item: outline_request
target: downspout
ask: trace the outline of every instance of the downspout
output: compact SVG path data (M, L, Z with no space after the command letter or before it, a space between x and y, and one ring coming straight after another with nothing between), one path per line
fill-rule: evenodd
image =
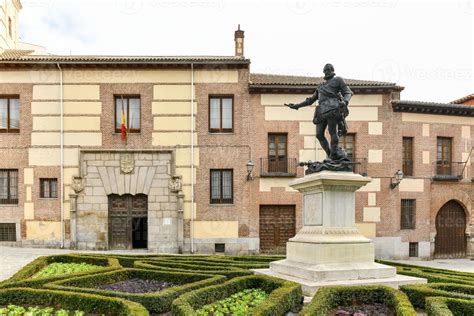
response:
M194 194L194 136L194 128L195 130L194 121L194 71L193 67L195 66L191 62L191 100L190 104L191 110L191 129L190 133L191 141L191 218L190 229L191 249L191 253L194 253L194 219L195 215L194 200L195 199Z
M63 72L58 62L57 64L60 74L60 181L61 185L60 186L60 211L61 233L61 248L64 248L65 239L64 216L64 125L63 114L64 116L63 109Z

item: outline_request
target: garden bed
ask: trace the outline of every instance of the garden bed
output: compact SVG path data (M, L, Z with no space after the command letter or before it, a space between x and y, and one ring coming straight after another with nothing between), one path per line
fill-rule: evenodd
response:
M303 308L299 315L305 316L316 315L336 315L337 310L347 310L364 306L371 306L372 311L382 312L382 309L391 311L392 315L405 316L416 316L416 312L410 302L406 295L402 292L386 286L354 286L352 287L338 286L319 289L309 304Z
M100 285L95 287L95 289L111 291L115 292L132 293L150 293L159 292L175 285L169 282L163 282L155 280L142 279L138 278L133 278L124 281L120 281L115 283L107 284Z
M244 269L232 267L220 266L210 266L203 264L189 264L176 262L162 261L155 260L153 261L135 261L135 268L154 270L162 271L177 272L190 272L206 274L219 275L223 275L229 279L234 277L251 275L255 274L252 271Z
M35 288L41 288L46 283L71 277L117 270L122 268L117 259L113 258L101 257L83 256L72 254L64 255L46 256L40 257L25 266L10 278L0 283L0 288L22 287ZM70 264L84 264L97 266L101 268L85 271L78 271L67 273L51 275L47 275L39 277L33 277L44 269L48 269L48 266L55 263Z
M122 315L131 315L144 316L149 315L148 311L141 305L137 303L118 298L113 298L89 294L74 293L70 292L52 290L20 288L9 288L7 289L0 289L0 306L6 306L13 304L20 306L47 306L56 309L63 309L71 311L78 310L82 311L87 314Z
M172 314L177 316L198 315L198 311L205 306L228 298L235 294L248 289L259 289L264 291L269 296L260 303L252 308L251 315L281 315L301 304L302 300L302 290L299 284L271 277L258 275L259 276L247 276L235 278L222 284L207 287L187 293L181 296L173 302L172 310Z
M87 276L77 277L45 284L44 287L51 289L63 290L86 293L90 293L105 296L122 298L140 303L153 313L161 313L168 312L171 308L172 301L182 294L202 287L216 284L225 280L224 276L216 276L205 274L161 271L125 268L121 270ZM152 280L160 282L166 282L176 285L159 292L149 293L125 293L121 291L117 291L102 289L98 289L95 287L131 280L131 279Z

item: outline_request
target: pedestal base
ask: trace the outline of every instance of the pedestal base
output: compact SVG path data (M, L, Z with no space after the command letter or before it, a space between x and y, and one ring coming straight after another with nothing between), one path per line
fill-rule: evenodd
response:
M311 281L319 282L351 280L390 278L396 276L396 268L391 266L384 265L373 262L357 263L358 262L349 263L316 264L316 265L292 261L288 259L272 262L270 264L270 270L277 273Z
M283 279L301 284L304 296L313 296L319 288L333 286L351 286L374 285L382 285L389 286L393 288L397 288L401 285L414 284L427 284L427 279L395 274L393 277L385 278L379 278L356 280L325 281L313 281L284 274L268 269L257 269L253 271L257 274L266 275Z

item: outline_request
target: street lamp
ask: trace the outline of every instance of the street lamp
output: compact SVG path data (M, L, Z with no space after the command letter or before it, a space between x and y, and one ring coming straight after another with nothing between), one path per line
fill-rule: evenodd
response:
M253 160L249 160L246 165L247 169L247 181L252 180L252 172L254 165L255 164L251 161Z
M403 178L404 174L403 173L401 170L397 170L394 175L395 176L391 178L391 188L393 189L398 186Z

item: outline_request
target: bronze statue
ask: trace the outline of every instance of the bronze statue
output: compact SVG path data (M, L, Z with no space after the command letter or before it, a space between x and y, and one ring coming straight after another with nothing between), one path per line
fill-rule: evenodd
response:
M317 100L319 100L319 104L316 108L312 122L316 125L316 137L329 158L324 161L325 167L320 162L316 169L321 170L329 170L350 171L350 162L345 152L339 145L339 137L347 133L347 125L345 119L348 114L348 104L353 94L342 78L335 75L333 65L327 63L323 69L325 81L319 85L313 95L302 102L297 104L290 103L285 105L293 109L299 110L299 108L311 105ZM331 137L331 142L329 143L325 136L325 131L327 127Z

